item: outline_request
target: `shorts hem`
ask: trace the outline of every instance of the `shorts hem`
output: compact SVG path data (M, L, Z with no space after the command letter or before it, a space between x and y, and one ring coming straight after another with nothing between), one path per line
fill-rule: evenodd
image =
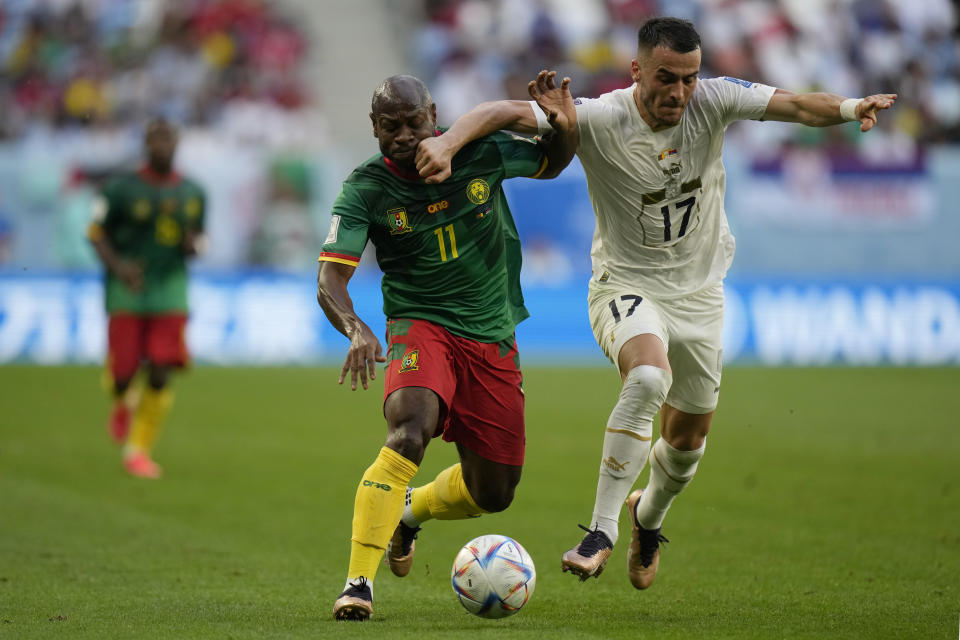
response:
M713 406L709 407L696 405L668 395L664 403L688 414L700 415L710 413L716 410L718 403L713 403Z

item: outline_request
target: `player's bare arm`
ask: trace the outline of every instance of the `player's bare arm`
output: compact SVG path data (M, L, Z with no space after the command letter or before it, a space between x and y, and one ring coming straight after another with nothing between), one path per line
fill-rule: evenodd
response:
M876 94L863 98L858 101L834 94L826 93L811 93L797 94L781 89L777 89L767 106L763 119L798 123L816 127L831 126L855 119L860 122L862 132L868 131L876 125L879 111L892 107L898 94ZM845 109L850 109L850 114L845 113Z
M355 271L355 267L333 262L321 262L318 272L317 299L329 322L340 332L350 340L350 345L337 383L342 385L349 371L352 390L357 390L358 376L363 389L368 389L368 380L375 379L376 365L386 361L381 344L372 331L354 312L352 301L347 290L347 284Z
M91 243L103 265L133 291L140 291L143 287L143 269L137 262L121 257L114 249L104 233L101 227L95 225L90 228L88 233Z
M508 130L518 133L535 134L538 130L536 117L529 103L525 101L506 100L482 103L459 118L444 135L422 140L418 147L416 161L418 171L428 184L441 183L451 175L451 160L463 146L471 141L500 130ZM543 110L556 133L546 146L548 157L548 169L539 177L546 178L555 177L571 160L576 150L577 138L576 110L569 90L570 78L564 78L558 88L555 83L556 72L543 70L528 85L528 92Z

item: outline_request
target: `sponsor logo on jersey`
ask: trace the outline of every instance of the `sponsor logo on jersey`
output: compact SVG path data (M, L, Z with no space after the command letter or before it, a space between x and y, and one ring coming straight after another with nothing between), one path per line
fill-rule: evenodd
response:
M132 209L133 215L137 220L144 220L148 218L151 212L151 204L149 200L145 199L139 199L134 202Z
M388 225L390 228L390 233L394 235L406 233L412 231L412 228L409 224L405 208L395 208L387 211Z
M488 183L484 179L478 178L473 180L467 185L466 192L468 200L474 204L479 205L483 204L490 198L490 188Z
M488 205L483 205L478 207L477 212L476 219L482 219L486 216L492 212L492 206Z
M731 77L726 77L726 75L723 79L729 82L733 83L738 84L746 88L751 88L754 83L749 81Z
M441 200L441 201L429 204L426 211L430 214L434 214L440 211L445 210L449 207L449 202L446 200Z
M188 218L196 218L201 213L201 203L199 198L191 197L184 202L184 212Z
M605 270L599 279L599 283L604 283L608 281L610 276L609 272Z
M406 353L401 361L401 365L398 373L402 373L410 371L414 371L419 369L419 350L413 350L412 352Z
M665 191L667 198L672 198L679 194L680 190L680 176L682 168L679 151L676 149L664 149L658 155L658 163L666 179Z

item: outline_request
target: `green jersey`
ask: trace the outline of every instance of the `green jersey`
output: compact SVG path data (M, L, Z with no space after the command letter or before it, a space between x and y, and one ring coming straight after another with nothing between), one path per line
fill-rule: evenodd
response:
M187 271L183 244L186 230L202 231L204 223L205 197L201 188L195 183L176 174L160 177L146 168L138 172L121 176L108 183L103 191L105 207L98 211L91 230L92 234L102 233L120 257L138 262L143 269L144 285L141 291L133 291L108 270L106 276L106 308L109 313L121 311L145 313L185 312L187 308Z
M452 160L452 176L441 184L429 185L415 175L407 174L379 153L351 173L334 204L330 230L319 259L357 266L368 239L375 245L377 261L382 271L383 313L389 318L416 318L434 322L454 334L483 342L498 342L513 334L516 324L528 316L519 283L521 260L519 236L500 183L505 179L518 176L537 177L546 166L546 157L536 142L499 132L466 145Z

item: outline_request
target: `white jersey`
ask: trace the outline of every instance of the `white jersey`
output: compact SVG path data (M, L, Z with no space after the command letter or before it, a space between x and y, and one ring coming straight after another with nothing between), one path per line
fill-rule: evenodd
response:
M603 283L631 287L663 300L692 294L720 281L732 262L735 244L724 212L725 172L721 157L725 128L735 120L761 118L776 88L731 78L700 79L678 125L654 133L641 117L633 97L635 86L606 93L595 99L578 98L576 102L580 140L578 154L587 178L588 189L597 221L591 251L593 275L590 286ZM542 131L550 128L542 111L532 102Z

